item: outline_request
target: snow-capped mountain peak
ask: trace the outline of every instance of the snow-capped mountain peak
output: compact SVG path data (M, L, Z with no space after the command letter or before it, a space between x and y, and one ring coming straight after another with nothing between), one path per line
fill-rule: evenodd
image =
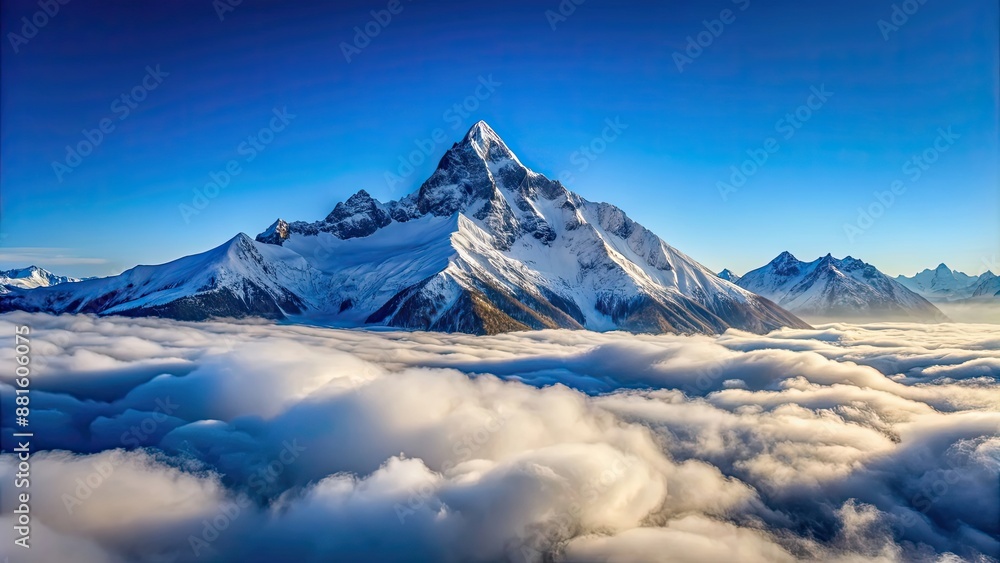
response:
M0 271L0 292L6 292L8 288L34 289L35 288L52 286L57 284L82 281L77 278L56 275L42 268L33 265L26 268L15 269L4 271Z
M780 275L794 275L798 273L800 265L803 264L793 255L787 251L783 251L766 266L769 267L776 273Z
M950 269L946 264L942 263L932 270L926 269L911 277L897 276L896 280L911 290L933 301L953 301L965 299L973 296L980 278L976 276L970 276L961 272Z
M623 329L639 332L721 332L731 327L754 332L808 325L771 302L722 279L633 220L613 204L589 202L560 184L526 168L490 126L479 121L443 155L437 168L416 192L395 201L379 202L363 189L335 207L324 219L312 223L276 221L253 241L242 234L216 249L157 267L138 267L108 281L87 286L87 292L53 292L38 296L16 295L0 300L0 308L203 318L209 316L301 317L308 322L341 325L379 324L403 328L484 333L545 328Z
M342 203L338 203L332 212L326 217L325 221L330 227L330 232L343 239L367 236L392 221L385 207L362 189Z
M811 262L801 262L786 251L767 264L744 275L736 284L763 296L796 313L817 318L861 318L939 320L945 320L945 316L926 300L890 278L873 266L853 257L838 259L829 254Z
M995 275L992 271L988 270L979 276L972 290L971 298L976 299L991 299L1000 298L1000 276Z
M277 246L257 243L242 232L227 242L209 251L153 266L142 265L134 267L117 276L87 280L27 291L13 290L0 299L0 310L18 309L32 311L110 314L130 316L163 316L187 320L200 320L215 317L238 317L251 316L278 318L301 312L304 305L303 299L287 288L313 273L300 257Z
M531 196L536 189L552 188L554 183L527 169L517 158L502 139L484 122L480 121L474 125L460 142L452 146L445 154L434 172L411 197L390 205L392 218L402 221L429 213L438 216L447 216L460 211L470 216L482 219L489 215L495 223L511 223L511 215L506 211L516 208L528 209L522 201L512 201L515 194Z
M484 121L480 120L472 126L460 144L469 144L484 162L500 162L508 160L521 164L515 155L495 131Z
M718 277L724 280L728 281L732 283L737 283L740 277L727 268L718 273Z

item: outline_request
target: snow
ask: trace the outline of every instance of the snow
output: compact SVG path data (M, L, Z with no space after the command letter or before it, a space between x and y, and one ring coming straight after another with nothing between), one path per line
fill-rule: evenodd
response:
M80 309L90 303L103 303L103 313L115 313L172 302L183 297L226 289L250 301L258 288L276 298L293 294L307 309L292 318L304 322L346 326L362 324L398 296L416 291L421 297L419 316L432 324L443 317L465 291L499 291L514 299L527 295L544 304L554 299L578 308L586 328L605 331L620 327L607 315L599 311L598 303L628 304L637 299L651 299L677 315L689 315L678 326L705 328L729 326L720 318L735 315L743 328L759 330L801 322L750 292L723 279L627 217L623 211L611 204L590 202L525 167L489 125L479 121L443 158L441 166L419 190L399 201L380 203L363 190L335 208L323 221L312 223L276 221L254 241L242 234L215 249L158 266L139 266L119 276L80 286L80 291L47 293L36 298L17 297L43 309Z
M403 223L394 222L367 237L343 240L325 232L314 236L292 235L281 248L304 260L324 282L319 284L327 287L326 295L315 295L316 289L302 288L303 282L295 288L314 298L314 308L328 314L335 314L343 320L361 322L398 292L444 270L457 254L449 239L457 228L457 216L447 217L427 216ZM354 305L342 314L337 310L345 300L351 300ZM305 285L316 286L310 279Z
M741 276L739 276L728 269L725 269L718 273L718 277L724 280L728 281L732 283L738 283Z
M81 280L77 278L58 276L42 268L35 266L31 266L21 269L15 269L4 271L0 271L0 289L6 286L24 289L32 289L40 287L47 287L63 283L79 282Z
M519 166L523 166L514 154L494 130L484 121L481 120L472 126L465 138L471 145L482 160L488 162L500 162L504 160L510 161Z
M829 254L811 262L800 261L787 252L783 252L770 263L745 275L737 281L739 285L771 300L793 312L810 316L858 316L891 313L904 317L915 317L930 320L942 320L944 315L923 298L863 261L850 257L839 260Z
M971 299L992 298L996 298L1000 299L1000 276L996 276L992 271L988 271L978 277L978 280L973 289Z
M992 272L987 272L981 276L971 276L949 268L943 263L933 270L926 269L911 277L897 276L896 281L931 301L942 302L960 301L976 296L980 284L992 276Z

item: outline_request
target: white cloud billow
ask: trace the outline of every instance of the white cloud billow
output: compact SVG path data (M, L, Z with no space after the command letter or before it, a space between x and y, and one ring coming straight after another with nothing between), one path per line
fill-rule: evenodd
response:
M546 553L561 561L988 561L1000 551L1000 435L1000 335L990 325L830 325L814 330L783 330L764 336L732 331L718 337L551 331L485 336L343 330L251 323L203 323L14 313L0 317L0 332L22 323L34 328L32 419L35 434L32 470L33 555L37 560L306 561L540 561ZM0 510L0 540L11 546L13 498L5 493ZM6 491L16 464L12 454L0 455L0 475ZM13 400L10 375L0 376L0 401ZM5 408L2 432L11 433L13 420Z

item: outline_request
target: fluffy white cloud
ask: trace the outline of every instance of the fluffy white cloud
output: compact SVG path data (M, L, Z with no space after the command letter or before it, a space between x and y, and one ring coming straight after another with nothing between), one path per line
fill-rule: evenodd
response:
M831 325L812 330L783 330L764 336L731 331L718 337L548 331L480 337L423 333L356 331L255 323L205 323L13 313L0 317L0 332L25 323L33 328L32 420L35 452L32 464L33 556L46 551L42 560L118 561L167 560L541 561L545 557L569 561L929 561L996 557L1000 547L1000 393L1000 336L991 325ZM12 545L13 496L4 494L0 506L1 540ZM0 455L0 481L7 491L16 469L13 455ZM0 374L0 401L12 402L11 376ZM3 435L13 432L13 414L3 409ZM0 361L12 361L10 348L0 350Z

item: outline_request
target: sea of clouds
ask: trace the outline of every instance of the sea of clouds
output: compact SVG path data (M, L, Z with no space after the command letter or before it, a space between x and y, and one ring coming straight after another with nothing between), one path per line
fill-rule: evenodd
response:
M646 336L578 331L547 331L489 336L347 330L251 323L186 323L162 320L16 313L0 316L0 334L13 335L15 324L32 328L32 549L13 548L15 459L8 441L14 428L12 369L0 374L4 452L0 457L0 553L11 553L14 561L143 562L236 561L455 561L775 562L792 561L997 561L1000 556L1000 335L997 325L943 324L828 325L812 330L783 330L762 336L732 330L721 336ZM0 348L0 364L14 366L12 346Z

